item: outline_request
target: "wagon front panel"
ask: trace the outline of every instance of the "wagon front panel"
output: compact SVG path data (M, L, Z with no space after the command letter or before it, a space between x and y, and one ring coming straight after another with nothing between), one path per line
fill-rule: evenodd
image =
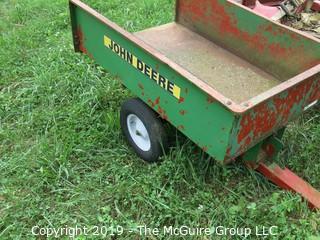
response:
M279 92L272 97L254 106L247 111L240 115L234 128L230 140L230 145L228 148L226 156L228 158L238 156L276 132L287 125L289 121L293 120L300 116L302 113L318 104L320 97L320 64L311 70L309 76L298 84L293 84L288 89L287 85L290 84L290 81L284 83L264 94L267 95L275 91ZM254 104L254 102L259 102L260 96L259 96L246 103L249 104ZM298 80L306 76L306 74L302 74L291 81Z

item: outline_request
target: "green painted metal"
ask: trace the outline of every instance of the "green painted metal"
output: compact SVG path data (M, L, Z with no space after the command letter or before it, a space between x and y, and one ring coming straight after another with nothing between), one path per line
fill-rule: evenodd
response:
M250 50L247 57L257 60L257 65L273 60L270 70L276 75L284 77L298 71L304 72L277 87L250 100L242 105L236 105L231 101L225 102L226 98L190 74L179 67L156 51L148 47L144 43L100 15L78 0L71 0L70 9L75 50L85 53L110 72L116 75L122 80L124 85L156 111L164 119L171 123L210 155L220 162L227 163L239 156L251 167L256 168L271 180L283 188L292 190L304 196L313 207L320 208L320 193L287 169L283 170L275 165L269 167L263 162L275 159L282 147L281 138L286 124L304 112L305 108L315 104L320 98L320 83L319 42L303 37L299 38L302 44L310 44L311 49L307 49L307 60L303 63L286 61L278 69L274 63L284 59L273 59L268 52L265 61L250 49L250 43L246 46L233 52L240 53L245 49ZM201 0L201 5L195 0L178 1L177 14L180 21L186 11L195 13L193 27L197 26L197 30L201 29L202 25L197 25L197 19L202 18L206 19L215 12L216 23L229 28L225 35L215 36L216 42L227 45L229 49L237 45L238 41L250 40L250 36L260 31L265 37L266 28L260 29L260 23L267 21L259 16L242 14L243 8L234 9L234 3L222 0ZM286 29L279 33L281 37L269 36L267 42L277 41L281 49L288 49L288 44L296 44L296 36ZM209 7L205 4L211 3L211 8L205 8L205 16L199 7ZM235 16L236 21L231 22L230 16ZM294 60L297 56L297 52L293 51ZM260 34L254 42L262 39ZM192 8L188 9L188 3L192 3ZM242 24L246 22L252 23L247 26ZM241 33L244 28L248 35ZM215 35L215 28L210 32ZM304 67L316 65L309 69ZM288 36L291 40L285 41ZM186 4L180 9L182 3Z
M265 160L263 155L263 159L260 159L260 155L262 152L263 141L262 141L260 142L245 152L242 156L243 161L247 163L246 164L250 165L254 165L258 163L261 160Z
M282 139L283 136L286 128L285 127L281 129L277 132L277 133L266 139L266 141L264 141L264 145L263 147L264 151L267 155L267 157L270 163L271 162L276 161L279 156L279 154L283 148L284 146Z
M156 111L165 119L168 121L214 158L219 161L223 161L225 157L228 145L231 130L233 126L235 116L227 108L217 101L211 101L212 97L208 95L192 83L180 75L167 65L163 63L142 48L126 38L119 32L106 25L95 17L73 4L71 12L74 29L74 37L78 39L81 43L77 48L85 52L99 64L112 73L116 75L122 80L124 85ZM153 80L139 71L121 57L105 46L104 41L105 35L109 38L157 71L166 78L181 88L181 92L180 100L176 98L162 88Z
M134 36L117 26L77 0L72 0L70 6L75 50L85 53L106 69L120 78L126 87L150 106L164 119L171 123L217 161L227 163L251 149L244 157L248 159L258 159L258 150L267 142L269 137L281 129L289 122L303 113L305 107L320 98L320 64L306 71L275 88L240 105L228 101L220 94L212 90L209 86L178 68L172 61L165 59L156 51L146 46ZM249 38L253 36L255 31L259 33L256 40L267 38L270 46L276 42L287 49L297 43L298 38L302 45L309 46L315 50L307 50L306 62L291 62L275 58L272 64L276 67L276 62L287 65L284 68L291 68L291 73L283 69L283 74L291 75L293 71L302 71L306 65L319 62L319 42L284 28L250 12L249 16L242 16L243 8L222 0L216 1L203 0L204 5L211 3L211 8L206 10L206 15L202 16L196 1L188 0L183 3L178 0L177 11L177 19L185 24L192 18L192 12L197 14L194 18L204 17L206 21L214 9L223 9L223 14L217 12L218 20L227 19L225 23L230 29L225 33L222 46L228 45L228 50L234 48L240 41L243 45L247 35L240 34L235 40L238 31L246 30ZM254 59L258 56L253 50L253 45L249 44L245 47L241 47L238 51L251 48L246 57ZM270 62L272 56L268 52L264 65ZM268 70L279 72L283 65ZM229 22L230 16L237 16L237 21ZM160 81L160 74L167 83L161 86ZM190 3L196 7L189 9L185 7ZM194 26L201 30L201 26L195 21ZM263 32L271 25L272 32ZM257 65L262 64L261 53ZM252 23L247 26L242 23L246 21ZM158 80L153 79L153 73L158 76ZM272 38L275 30L280 33ZM219 44L223 39L217 38ZM142 68L146 73L146 65L148 74L142 72ZM298 52L293 51L295 58ZM209 26L202 26L204 30ZM212 34L216 33L213 28ZM299 69L294 69L295 65Z
M281 128L283 129L280 129L269 137L259 142L251 148L244 153L241 157L242 159L246 164L248 166L254 169L258 167L260 162L267 162L265 161L271 162L276 161L278 157L280 152L283 148L282 138L285 130L285 128Z

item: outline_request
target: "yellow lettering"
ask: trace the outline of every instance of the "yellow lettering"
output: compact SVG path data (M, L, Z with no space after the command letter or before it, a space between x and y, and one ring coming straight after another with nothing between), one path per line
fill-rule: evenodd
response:
M180 94L181 90L178 86L174 85L173 90L173 96L177 98L178 99L180 99Z
M104 45L109 48L111 47L111 39L106 36L104 36Z
M159 86L172 94L175 98L180 99L181 89L177 86L170 82L170 84L169 85L169 80L162 76L156 71L137 58L136 56L132 55L119 45L112 41L109 37L105 36L104 37L104 45L129 63L135 68L149 77L150 79L155 81ZM130 56L128 59L128 55Z

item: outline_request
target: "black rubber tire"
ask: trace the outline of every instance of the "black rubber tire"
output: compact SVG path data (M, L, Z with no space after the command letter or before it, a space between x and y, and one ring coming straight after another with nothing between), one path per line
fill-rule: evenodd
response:
M132 98L123 103L121 107L120 118L120 124L123 132L128 142L134 150L138 156L147 162L151 163L159 161L159 158L167 151L168 147L168 139L163 122L161 120L158 114L155 112L146 104L141 100L137 98ZM144 151L136 145L129 132L127 124L127 118L130 114L134 114L141 120L145 127L149 135L151 146L149 151Z

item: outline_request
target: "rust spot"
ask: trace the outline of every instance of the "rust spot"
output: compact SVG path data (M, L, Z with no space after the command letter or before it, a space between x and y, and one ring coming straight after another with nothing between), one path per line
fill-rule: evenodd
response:
M227 152L226 150L226 155L229 156L230 156L231 151L231 147L228 147Z
M229 148L227 149L225 157L223 162L225 163L223 164L228 164L237 160L234 158L230 158L231 154L231 147L227 147Z
M176 128L178 128L178 130L180 130L184 131L185 129L184 125L180 125Z
M85 37L84 39L84 35L80 26L79 26L76 31L76 38L78 41L78 49L85 54L87 54L87 49L85 48L84 41Z
M271 144L267 144L264 148L264 150L269 157L273 156L274 155L276 151L275 147Z
M138 85L141 90L144 90L144 88L143 84L139 83Z
M251 137L247 137L245 141L245 146L246 146L250 145L251 141Z
M168 120L168 115L167 117L166 111L159 106L158 107L157 113L158 112L160 116L160 117L164 119L164 120Z
M246 167L252 169L256 169L258 166L256 162L252 161L245 161L245 163Z
M241 130L238 134L238 143L240 143L244 138L250 134L252 126L253 126L253 122L249 114L243 116L240 124L241 126Z
M211 104L216 101L212 96L208 96L207 98L207 102L210 104Z
M161 115L165 112L163 110L159 105L158 108L157 112Z
M181 110L178 112L182 115L185 115L186 113L186 111L185 110Z
M155 101L154 102L150 99L148 99L148 103L154 108L156 106L160 103L160 97L157 97Z
M160 101L160 97L157 97L154 103L156 105L158 105Z
M291 117L301 113L303 110L303 104L310 101L314 98L319 98L319 79L311 78L301 84L289 89L285 92L276 96L270 100L262 103L243 115L240 124L240 130L238 134L238 143L242 145L250 145L254 141L269 133L278 126L283 126L289 121Z
M205 146L201 148L203 149L202 150L205 152L207 152L208 148L209 147Z
M178 103L182 103L186 100L182 97L181 96Z

